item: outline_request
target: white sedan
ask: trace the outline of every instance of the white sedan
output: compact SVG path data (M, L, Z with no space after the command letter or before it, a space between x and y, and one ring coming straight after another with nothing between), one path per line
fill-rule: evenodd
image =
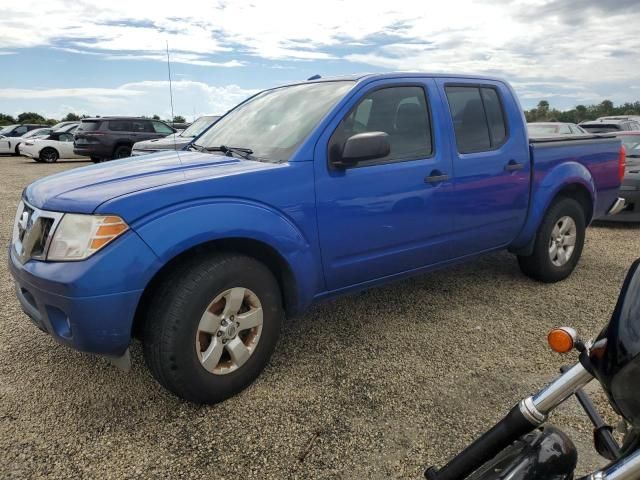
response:
M19 151L21 155L32 158L38 162L42 162L51 163L56 162L59 158L72 159L85 159L88 157L79 156L73 152L73 142L74 138L72 134L64 132L54 132L44 138L36 138L25 141L19 145Z

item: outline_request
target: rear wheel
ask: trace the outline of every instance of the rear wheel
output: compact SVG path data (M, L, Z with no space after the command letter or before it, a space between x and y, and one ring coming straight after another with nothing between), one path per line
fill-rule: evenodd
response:
M580 258L584 244L586 226L585 213L580 203L571 198L563 197L556 201L548 210L537 232L533 252L530 256L518 256L519 265L523 273L532 278L547 283L553 283L567 278L574 270Z
M40 153L39 157L42 162L49 163L55 163L59 159L59 155L56 149L49 147L45 147Z
M120 145L114 150L113 157L115 159L126 158L130 156L131 154L131 147L126 145Z
M276 345L284 313L278 283L268 268L253 258L232 254L195 257L178 268L166 280L157 292L147 312L144 328L143 339L145 360L155 378L166 388L182 398L199 403L218 403L241 391L256 379L266 365Z

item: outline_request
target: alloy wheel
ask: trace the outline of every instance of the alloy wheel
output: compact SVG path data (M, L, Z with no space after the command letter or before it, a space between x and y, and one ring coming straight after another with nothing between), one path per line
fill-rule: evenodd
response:
M217 295L204 312L200 320L196 334L195 342L196 352L202 366L212 374L221 375L228 374L243 366L255 351L261 336L263 321L263 311L261 303L256 294L249 289L241 287L236 287L227 290Z

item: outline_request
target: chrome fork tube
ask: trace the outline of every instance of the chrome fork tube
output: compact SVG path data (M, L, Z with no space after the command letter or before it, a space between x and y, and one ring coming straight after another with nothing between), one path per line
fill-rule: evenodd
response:
M533 396L527 398L520 403L520 409L524 416L533 424L542 424L546 419L548 414L570 397L578 390L590 382L594 377L583 367L581 363L578 363L539 392Z
M637 451L628 457L617 462L605 470L594 473L585 477L585 480L635 480L640 478L640 451Z

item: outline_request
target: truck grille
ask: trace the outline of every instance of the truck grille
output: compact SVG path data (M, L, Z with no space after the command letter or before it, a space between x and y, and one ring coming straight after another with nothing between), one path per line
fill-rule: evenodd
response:
M14 225L12 244L19 259L23 263L30 259L45 260L48 247L55 229L63 214L55 212L50 212L37 209L28 204L24 201L21 201L18 208Z

